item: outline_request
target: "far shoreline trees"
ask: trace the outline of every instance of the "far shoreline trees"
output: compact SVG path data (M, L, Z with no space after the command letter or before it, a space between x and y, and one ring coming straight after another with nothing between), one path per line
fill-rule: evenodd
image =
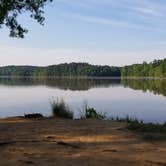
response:
M147 63L145 62L141 64L135 64L123 67L121 71L121 75L124 77L153 77L166 77L166 59L162 59L164 60L154 60L153 62Z
M61 77L80 77L78 76L85 77L162 77L166 78L166 59L162 59L164 60L154 60L153 62L147 63L145 62L141 64L135 64L123 67L109 66L91 65L87 63L64 63L62 64L43 67L31 66L12 66L0 67L0 76L10 76L31 77L39 77L41 76L52 77L56 76Z
M62 77L76 77L80 76L87 77L120 77L120 68L118 67L103 66L95 65L91 65L87 63L68 63L70 64L65 63L64 64L54 65L45 67L27 66L12 66L0 67L0 76L12 76L31 77L38 77L42 76L51 77L57 76Z

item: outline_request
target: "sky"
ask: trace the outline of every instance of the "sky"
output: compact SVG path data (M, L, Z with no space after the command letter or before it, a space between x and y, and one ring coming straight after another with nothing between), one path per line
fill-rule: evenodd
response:
M149 62L155 59L161 59L166 58L166 0L54 0L54 2L48 4L45 8L45 25L41 26L29 17L29 13L25 13L18 18L18 19L22 25L29 29L29 32L24 39L18 39L10 38L8 29L4 28L0 29L0 66L11 65L31 65L44 66L62 63L79 62L85 62L93 64L101 65L122 66L145 61Z

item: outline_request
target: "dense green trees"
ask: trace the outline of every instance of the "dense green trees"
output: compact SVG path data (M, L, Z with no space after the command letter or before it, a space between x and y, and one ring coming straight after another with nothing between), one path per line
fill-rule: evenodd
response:
M128 66L122 67L98 66L100 65L91 65L87 63L71 63L67 64L67 63L56 65L49 66L45 67L25 66L12 66L0 67L0 76L22 76L26 77L33 76L38 76L38 77L42 76L53 77L51 76L70 77L84 76L87 77L138 77L166 77L166 59L162 59L164 60L154 60L153 62L149 63L143 62L145 63L140 64L136 64Z
M85 63L73 63L67 64L63 64L51 66L47 67L46 72L47 74L45 75L50 76L83 76L113 76L120 76L120 69L116 67L102 66L92 65Z
M113 77L120 77L120 68L116 67L102 66L92 65L85 63L69 63L71 64L64 63L66 64L62 64L45 67L24 66L14 66L0 67L0 76L22 76L26 77L31 76L46 76L50 77L55 76L66 76L70 77L81 76L89 76L95 77L99 76L108 77L108 76Z
M144 62L143 64L136 64L128 66L123 67L121 70L121 75L125 77L127 76L130 77L166 77L166 59L162 59L164 60L154 60L153 62L149 63Z

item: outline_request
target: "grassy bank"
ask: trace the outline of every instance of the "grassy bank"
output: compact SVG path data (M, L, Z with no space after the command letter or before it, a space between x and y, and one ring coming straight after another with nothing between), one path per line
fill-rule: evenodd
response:
M137 119L133 119L128 116L125 118L121 118L117 117L115 118L111 118L111 120L119 122L123 122L127 123L127 129L138 134L142 136L142 138L148 141L157 141L166 140L166 123L161 124L157 123L144 123L144 122Z
M129 122L129 123L127 128L132 131L137 132L137 133L142 135L145 140L153 141L158 140L166 140L166 123L162 124L146 123L141 122L137 121L133 121Z
M110 119L106 121L110 121L123 122L127 123L127 129L140 135L144 138L143 139L150 141L165 140L166 140L166 123L162 124L152 123L145 123L142 121L137 120L139 119L133 119L128 116L125 118L120 118L118 117L114 118L110 118ZM51 118L71 119L74 119L74 113L70 110L68 106L63 99L59 100L60 99L54 99L50 102L52 110L52 114ZM84 103L84 107L82 111L80 111L80 118L78 119L90 119L105 120L106 118L106 114L101 112L97 112L94 107L89 107L87 103ZM25 118L44 118L43 115L36 113L37 114L33 114L25 115Z

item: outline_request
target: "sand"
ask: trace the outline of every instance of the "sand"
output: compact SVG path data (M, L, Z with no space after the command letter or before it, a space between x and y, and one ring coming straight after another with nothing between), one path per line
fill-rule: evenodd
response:
M126 129L126 123L108 121L92 120L69 120L53 119L31 120L27 120L23 118L10 118L6 119L0 119L0 166L28 166L26 165L38 166L105 166L109 165L114 166L166 166L166 142L146 142L138 135Z

